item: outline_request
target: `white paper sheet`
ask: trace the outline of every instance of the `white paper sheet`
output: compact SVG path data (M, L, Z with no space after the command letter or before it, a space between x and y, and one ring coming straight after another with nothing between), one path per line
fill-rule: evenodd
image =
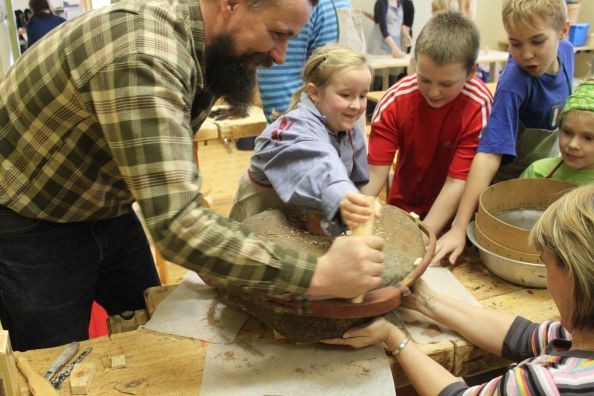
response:
M308 395L306 396L323 395L359 396L364 395L384 396L396 394L388 357L382 348L377 346L356 350L345 347L330 346L321 344L309 345L279 345L264 341L248 341L230 345L208 345L202 384L200 394L214 396Z
M177 288L158 305L152 317L143 327L165 333L195 338L214 343L228 343L232 342L248 318L248 314L229 307L218 300L215 290L204 283L195 272L189 271Z

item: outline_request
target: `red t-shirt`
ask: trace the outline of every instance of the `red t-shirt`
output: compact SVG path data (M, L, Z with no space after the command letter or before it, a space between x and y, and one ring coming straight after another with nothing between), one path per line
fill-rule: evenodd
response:
M368 163L372 165L392 165L396 151L398 154L392 186L389 192L388 203L409 211L413 211L423 217L427 214L442 188L447 176L454 178L465 180L478 145L480 134L486 123L491 110L492 96L485 84L476 77L466 83L462 91L456 99L441 108L431 108L418 90L416 74L412 74L400 80L390 88L378 103L372 118L371 131L369 140Z

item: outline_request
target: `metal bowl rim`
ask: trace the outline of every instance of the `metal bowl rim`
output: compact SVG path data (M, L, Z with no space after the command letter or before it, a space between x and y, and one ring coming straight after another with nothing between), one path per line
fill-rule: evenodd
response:
M471 221L467 228L467 235L471 242L480 250L495 257L496 258L501 259L507 261L511 263L518 264L530 267L542 268L546 265L537 263L532 263L511 259L497 254L488 250L480 245L474 238L474 227L475 221Z

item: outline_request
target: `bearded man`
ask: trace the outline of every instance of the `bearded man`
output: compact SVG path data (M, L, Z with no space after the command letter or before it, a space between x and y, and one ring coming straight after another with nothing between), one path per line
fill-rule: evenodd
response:
M92 301L97 300L111 314L143 308L142 291L159 283L147 239L130 205L137 200L154 242L165 259L248 292L293 295L324 295L351 298L378 286L383 268L383 239L377 237L338 239L326 255L320 258L286 249L254 236L251 232L199 205L200 175L193 159L193 137L219 96L234 105L248 101L257 67L284 62L288 39L297 35L309 17L314 0L124 0L110 6L91 11L61 25L29 49L8 72L0 84L0 321L9 330L15 350L49 347L86 339Z

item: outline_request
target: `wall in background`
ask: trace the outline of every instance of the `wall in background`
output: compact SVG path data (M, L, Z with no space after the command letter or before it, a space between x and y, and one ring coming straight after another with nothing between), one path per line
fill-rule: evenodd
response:
M481 32L481 39L483 50L486 46L492 49L498 49L498 41L506 40L506 35L500 17L502 4L502 0L477 0L477 7L475 21L480 28ZM413 30L418 33L422 27L431 16L431 0L414 0L415 10L415 17L413 26ZM594 0L582 0L581 5L579 19L580 22L588 22L594 24ZM353 7L358 8L373 13L374 0L351 0ZM365 19L365 30L367 34L370 31L373 25L372 21ZM594 26L590 28L590 33L594 33ZM495 21L494 16L498 16Z
M481 49L500 49L499 42L508 40L500 17L503 0L477 0L477 5L476 14L474 19L481 31ZM431 16L431 0L413 0L415 7L415 16L413 26L414 39L423 26ZM584 53L576 56L576 77L584 78L589 76L593 73L592 57L592 53ZM589 34L594 34L594 0L581 0L580 12L578 21L591 23ZM372 13L375 0L350 0L354 8L358 8L366 11ZM373 22L365 17L365 33L368 34L373 26Z

